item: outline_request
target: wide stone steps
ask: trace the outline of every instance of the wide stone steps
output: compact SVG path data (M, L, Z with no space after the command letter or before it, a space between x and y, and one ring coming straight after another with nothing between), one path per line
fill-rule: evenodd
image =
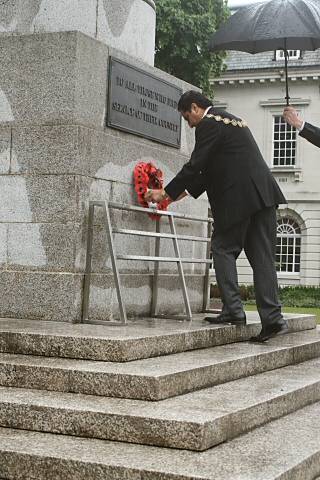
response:
M296 365L286 367L158 402L151 402L41 391L37 390L0 387L0 426L18 429L32 430L158 446L201 451L238 436L251 429L320 400L320 358Z
M0 428L0 477L7 480L89 480L225 480L314 480L320 473L320 404L316 403L256 429L242 436L203 452L196 452L101 440Z
M275 338L264 344L250 344L247 338L261 330L253 311L246 327L208 326L200 317L193 322L148 321L142 320L124 327L58 324L17 320L0 320L0 446L0 480L88 480L197 480L314 480L320 473L320 327L315 328L314 316L291 315L288 319L291 333Z
M290 334L275 338L266 344L254 344L247 342L236 343L209 348L123 363L103 362L24 355L0 354L0 385L5 386L40 389L54 391L79 393L112 397L148 400L159 400L216 385L311 359L320 356L320 333L318 329Z
M180 322L176 320L158 320L142 319L131 322L126 326L105 326L82 324L71 324L60 322L47 322L27 320L0 319L0 352L80 359L122 362L165 355L248 340L252 336L257 334L261 328L256 312L247 312L248 323L245 327L213 326L203 322L203 315L196 315L192 322ZM314 316L290 314L287 318L289 326L292 331L298 331L315 328Z

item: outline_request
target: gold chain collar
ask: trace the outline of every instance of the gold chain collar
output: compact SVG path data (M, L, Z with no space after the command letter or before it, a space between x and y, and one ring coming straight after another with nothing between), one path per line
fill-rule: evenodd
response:
M217 121L220 122L221 120L224 124L228 125L237 126L241 128L246 127L247 125L247 123L243 120L238 120L227 118L223 118L223 117L219 115L207 114L206 117L209 118L213 118Z

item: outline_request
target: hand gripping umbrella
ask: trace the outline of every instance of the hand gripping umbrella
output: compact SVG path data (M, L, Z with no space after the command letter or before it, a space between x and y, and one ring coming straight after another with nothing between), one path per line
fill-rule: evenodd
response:
M227 21L209 40L209 50L236 50L251 53L255 53L273 50L283 50L285 59L286 89L286 101L289 106L288 69L288 50L315 50L320 47L320 0L271 0L265 3L258 3L243 7L230 17Z

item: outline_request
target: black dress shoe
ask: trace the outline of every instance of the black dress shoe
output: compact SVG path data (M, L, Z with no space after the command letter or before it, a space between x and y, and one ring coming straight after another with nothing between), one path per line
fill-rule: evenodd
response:
M246 316L240 317L236 317L226 314L221 314L216 317L206 317L203 319L211 324L223 324L242 325L246 325Z
M260 333L256 336L250 338L249 341L251 342L255 342L262 343L276 336L282 335L288 333L288 330L289 331L287 322L285 320L281 320L266 327L263 327Z

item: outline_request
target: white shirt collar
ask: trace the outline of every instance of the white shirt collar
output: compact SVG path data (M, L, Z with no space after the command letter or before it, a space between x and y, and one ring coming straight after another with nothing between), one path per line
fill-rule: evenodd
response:
M201 118L203 118L207 115L208 111L213 107L211 106L209 106L204 112L203 117Z

